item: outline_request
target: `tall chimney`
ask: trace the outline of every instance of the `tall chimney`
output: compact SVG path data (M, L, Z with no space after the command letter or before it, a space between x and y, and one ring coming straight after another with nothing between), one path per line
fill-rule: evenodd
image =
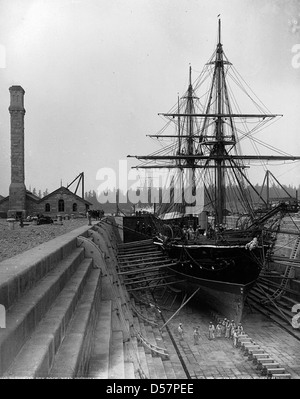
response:
M11 117L11 183L9 189L9 204L8 217L26 216L26 189L25 184L24 161L24 117L25 113L24 104L24 98L25 90L20 86L13 86L9 88L10 94L10 105L9 110Z

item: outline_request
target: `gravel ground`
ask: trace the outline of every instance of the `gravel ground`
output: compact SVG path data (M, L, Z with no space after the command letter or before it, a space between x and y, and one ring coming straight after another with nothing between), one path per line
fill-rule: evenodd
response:
M22 229L19 225L19 223L15 223L14 231L9 229L7 221L4 219L0 219L0 262L41 244L80 227L88 224L87 219L85 218L77 218L79 219L63 220L63 225L57 224L53 224L35 225L31 223L26 224Z

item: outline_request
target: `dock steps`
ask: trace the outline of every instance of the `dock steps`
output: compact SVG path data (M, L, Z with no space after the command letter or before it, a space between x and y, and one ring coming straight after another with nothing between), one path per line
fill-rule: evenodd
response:
M112 299L112 295L119 297L122 302L121 308L117 309L114 304L114 300L112 300L112 326L117 318L117 314L123 312L125 307L131 315L128 319L128 330L130 334L128 341L123 337L123 353L124 363L129 362L134 370L134 374L135 378L158 378L155 370L160 370L159 373L164 378L176 376L173 366L168 357L168 353L158 328L160 319L160 313L153 304L154 301L147 298L144 301L138 300L142 298L134 292L130 293L125 282L126 275L121 273L120 270L126 270L126 265L129 271L136 268L136 259L127 251L123 258L123 262L120 264L121 254L109 252L107 248L102 248L107 262L107 267L104 271L105 275L103 279L106 285L110 283L114 286L112 290L105 288L104 297ZM139 258L141 253L145 256L145 250L148 255L148 249L143 248L142 251L133 251ZM152 267L146 256L144 263L145 268ZM109 345L112 353L115 345L111 341ZM124 371L117 373L125 377L128 373ZM153 248L150 248L150 255L153 259ZM147 290L143 290L143 294L147 295ZM110 355L110 365L113 361ZM114 378L115 372L110 375ZM160 255L161 252L155 248ZM119 345L121 349L120 341Z
M87 375L92 343L96 321L99 310L100 282L100 271L93 269L85 287L84 292L79 302L62 343L56 355L52 366L48 375L51 378L72 378L80 376L82 377Z
M112 339L110 351L109 370L108 379L125 379L125 369L124 354L123 335L123 331L112 331Z
M17 369L13 364L18 356L25 355L24 345L29 345L29 341L33 334L39 337L35 344L31 343L35 348L35 356L39 357L41 346L47 351L47 344L50 348L56 347L62 338L68 323L74 311L75 306L81 295L91 268L90 260L85 259L84 250L77 247L76 237L80 234L86 234L87 227L82 227L14 257L8 259L0 263L0 267L2 278L0 284L0 301L7 304L6 329L0 330L0 376L5 378L14 376L14 371L31 377L40 373L44 375L46 367L39 362L32 368L21 369L21 362ZM69 306L61 309L64 319L63 327L56 323L57 319L52 308L54 302L58 303L60 294L68 284L75 284L77 292L65 294L68 299ZM53 319L48 328L57 326L56 331L50 334L44 317L48 312L48 317ZM51 360L54 354L51 349L48 356ZM73 283L69 283L72 279Z
M136 337L130 337L130 330L133 318L128 294L117 274L117 242L111 226L105 226L102 222L91 226L85 226L73 231L0 263L1 280L0 285L0 301L7 308L6 319L6 328L0 330L0 378L103 378L107 379L148 378L147 371L142 369L137 347ZM136 351L133 347L136 340ZM139 352L144 350L141 345ZM149 314L149 321L153 320Z
M74 312L76 306L79 301L79 295L81 295L85 284L90 273L92 264L91 260L87 259L81 263L78 269L73 275L59 295L58 295L51 308L44 316L42 321L36 327L35 331L26 342L10 367L4 377L10 377L8 376L33 378L40 377L47 377L54 360L54 356L63 340L65 334L64 327L68 325Z

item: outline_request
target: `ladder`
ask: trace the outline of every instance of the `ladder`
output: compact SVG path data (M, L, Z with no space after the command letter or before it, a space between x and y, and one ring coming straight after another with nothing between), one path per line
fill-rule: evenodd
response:
M276 300L281 298L285 291L288 283L288 281L294 274L294 267L292 262L286 268L282 279L280 285L268 299L263 301L262 303L264 304L269 302L272 300ZM295 243L290 255L289 260L291 261L295 260L297 256L299 250L300 244L300 234L295 241Z

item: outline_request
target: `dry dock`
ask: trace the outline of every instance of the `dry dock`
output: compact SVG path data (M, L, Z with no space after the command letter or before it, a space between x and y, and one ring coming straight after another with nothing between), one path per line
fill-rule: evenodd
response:
M183 302L183 294L170 286L165 271L169 262L159 251L155 253L150 240L124 247L113 219L105 219L90 226L86 225L6 260L0 263L0 303L6 308L5 321L2 312L0 335L0 378L91 378L108 380L143 379L185 380L190 379L254 379L279 378L300 379L300 340L278 325L271 319L252 308L246 306L243 325L247 335L239 347L234 347L232 341L222 337L209 341L208 336L208 325L210 321L216 322L216 314L190 301L178 311ZM193 327L199 327L200 333L199 345L194 345ZM183 323L184 333L183 338L179 337L177 329L179 322Z

